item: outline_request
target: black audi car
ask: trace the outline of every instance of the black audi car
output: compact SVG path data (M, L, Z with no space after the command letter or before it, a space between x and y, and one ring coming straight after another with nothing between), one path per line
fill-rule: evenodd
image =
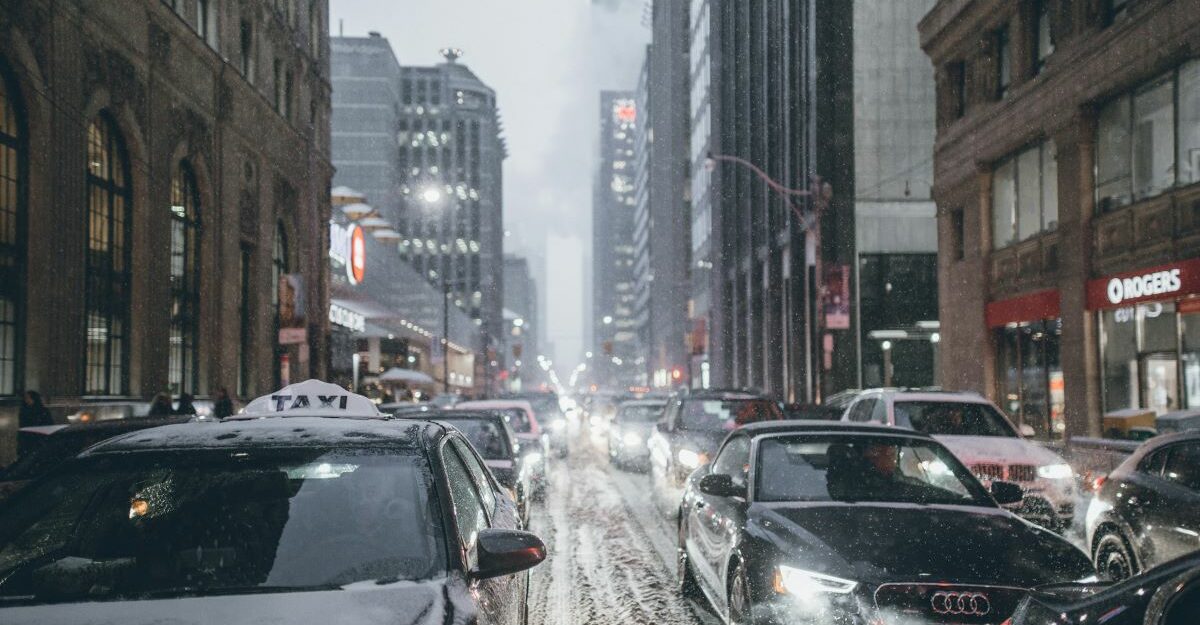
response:
M1192 553L1162 564L1141 574L1115 584L1065 584L1041 588L1027 596L1018 607L1008 625L1072 625L1096 623L1103 625L1194 625L1200 622L1200 553Z
M709 462L721 441L734 429L750 423L784 420L784 415L778 402L757 393L740 390L710 390L683 390L669 400L646 444L649 456L649 471L654 503L668 516L675 513L685 480L697 468Z
M1085 521L1088 542L1097 568L1107 579L1118 581L1178 556L1200 550L1200 431L1187 431L1153 438L1141 446L1107 476L1099 479L1099 487L1089 505Z
M103 624L258 625L265 623L391 625L461 623L521 625L527 621L528 570L546 557L543 543L520 528L516 506L458 430L437 422L392 420L379 413L370 400L330 384L308 380L252 402L242 414L217 424L179 424L132 433L97 444L17 494L0 512L0 624Z
M709 465L690 476L679 509L678 560L681 592L695 598L705 597L730 624L832 623L842 625L913 623L997 624L1010 616L1028 589L1048 584L1093 579L1094 570L1086 554L1053 533L1021 519L997 505L1021 500L1019 486L997 480L988 492L947 449L928 435L893 428L814 421L790 421L748 425L729 434Z

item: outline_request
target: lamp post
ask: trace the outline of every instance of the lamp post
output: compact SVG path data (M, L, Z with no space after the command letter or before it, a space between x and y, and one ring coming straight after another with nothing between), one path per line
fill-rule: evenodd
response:
M820 402L821 396L818 371L820 363L814 358L814 347L819 333L814 322L817 317L814 307L819 300L823 290L818 286L816 297L812 297L812 283L821 279L821 256L820 221L823 214L828 208L833 192L832 186L814 173L810 179L810 186L806 189L796 189L788 187L772 178L763 170L751 162L737 156L708 152L705 165L709 172L716 168L716 162L727 162L749 169L773 191L781 197L805 232L806 269L804 276L804 298L813 300L805 302L805 399L807 403ZM813 201L811 210L805 213L792 201L792 197L810 197ZM812 267L814 275L810 277L808 267Z
M449 326L449 305L450 291L446 268L444 263L439 263L438 271L442 296L442 330L440 343L442 351L442 384L443 394L449 394L450 390L449 379L449 342L448 338ZM435 207L441 204L443 197L442 190L433 185L429 185L420 191L418 195L420 201L429 207Z

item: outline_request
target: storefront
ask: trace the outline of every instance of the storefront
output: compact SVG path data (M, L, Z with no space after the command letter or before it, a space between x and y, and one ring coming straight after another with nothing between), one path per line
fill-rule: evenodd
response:
M995 346L997 402L1016 423L1031 427L1039 439L1059 439L1065 434L1065 389L1060 353L1062 323L1059 291L1051 289L988 304L986 317Z
M1178 262L1100 278L1089 282L1087 293L1088 307L1098 318L1103 409L1105 413L1132 408L1144 408L1160 414L1183 408L1200 408L1200 258Z

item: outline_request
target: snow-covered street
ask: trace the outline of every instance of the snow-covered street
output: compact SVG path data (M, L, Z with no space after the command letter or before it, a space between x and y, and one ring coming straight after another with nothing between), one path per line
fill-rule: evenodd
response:
M654 623L689 624L719 623L718 619L703 606L681 599L676 589L674 524L660 516L649 501L649 481L645 474L621 471L609 465L603 451L585 437L577 437L570 457L556 462L546 502L535 506L531 529L544 539L550 555L545 563L533 570L530 603L530 625L579 625L597 623L649 624Z

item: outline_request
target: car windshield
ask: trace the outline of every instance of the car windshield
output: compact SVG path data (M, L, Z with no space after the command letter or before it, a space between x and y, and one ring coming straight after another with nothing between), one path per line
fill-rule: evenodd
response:
M779 406L775 402L764 399L697 399L685 401L683 405L681 425L682 429L703 431L724 430L732 430L739 426L760 421L779 420L784 418Z
M543 420L547 421L562 414L558 399L552 396L540 396L527 399L533 407L535 413L541 422Z
M923 401L897 401L894 405L895 419L898 426L910 428L927 434L938 435L988 436L995 437L1016 437L1017 433L1006 419L988 404L959 402Z
M794 436L762 439L758 447L755 499L759 501L844 502L863 501L926 504L954 504L994 506L986 492L953 455L937 442L898 437L848 436Z
M620 407L616 417L617 421L623 423L635 423L646 424L656 422L662 414L664 405L660 404L639 404L635 405L627 405Z
M446 570L444 537L432 498L431 474L423 457L392 452L306 449L263 452L155 452L100 457L72 462L18 496L13 505L0 509L0 601L57 602L338 587L361 580L423 580Z
M438 419L453 426L464 434L468 440L485 460L508 460L512 458L512 451L511 444L507 442L507 438L500 425L487 419L471 418L442 418Z
M527 413L524 409L516 408L509 408L495 411L502 414L515 433L528 433L532 431L532 424Z

